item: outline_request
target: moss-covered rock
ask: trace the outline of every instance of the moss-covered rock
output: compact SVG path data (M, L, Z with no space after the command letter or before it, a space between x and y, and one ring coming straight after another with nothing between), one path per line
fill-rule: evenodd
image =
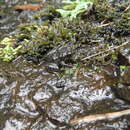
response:
M47 55L49 58L52 53L51 59L55 59L54 55L58 55L57 56L58 61L66 59L65 57L68 56L68 51L70 60L67 59L67 61L73 61L73 63L82 61L86 57L96 54L100 52L107 52L106 54L102 53L102 55L97 55L96 60L105 56L111 55L112 51L105 51L112 47L119 46L124 42L125 42L127 38L130 34L129 17L129 11L126 11L127 5L125 4L116 6L112 6L106 1L100 0L94 4L93 8L88 12L83 12L80 16L75 19L70 20L59 17L58 13L54 7L46 8L42 10L35 15L39 19L41 19L40 24L39 22L32 24L33 23L21 24L13 37L15 39L17 46L22 46L21 52L25 54L30 59L34 59L38 61L42 59L48 59ZM54 17L52 18L43 19L41 18L45 16L50 17ZM66 54L64 55L65 52L60 48L65 48ZM96 57L90 59L90 60L94 59Z

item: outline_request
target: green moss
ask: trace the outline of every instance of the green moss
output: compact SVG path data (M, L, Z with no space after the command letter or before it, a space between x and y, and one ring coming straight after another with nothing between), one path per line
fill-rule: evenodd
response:
M129 13L127 12L123 13L120 6L112 7L107 1L99 0L96 4L96 1L90 12L84 13L79 17L78 18L69 20L70 19L57 18L57 13L55 9L56 8L51 7L51 5L49 9L46 8L41 11L38 12L38 20L42 17L51 15L54 19L50 21L49 19L43 20L43 22L31 24L32 23L25 24L21 24L16 31L16 34L12 37L16 40L17 46L22 46L21 52L25 54L30 57L34 57L39 59L44 57L47 53L51 51L52 49L57 48L60 46L65 46L70 44L71 42L71 50L70 48L73 57L73 61L77 62L81 61L84 57L92 55L95 53L99 53L101 51L107 50L109 47L114 46L120 45L121 43L125 41L125 39L129 34L129 23L128 25L129 17ZM58 50L58 53L60 54L64 53L60 50ZM95 59L97 59L103 56L99 56ZM123 8L127 7L128 6L124 5ZM83 49L85 50L83 51L79 51ZM111 53L110 51L110 55L112 55ZM64 7L68 8L67 6ZM100 48L101 45L101 50ZM94 49L97 48L99 49Z
M33 16L34 19L38 20L42 21L40 20L44 21L48 20L51 21L55 19L60 17L60 12L59 14L56 10L56 9L57 8L52 5L45 5L45 7L41 10L35 13Z
M2 59L4 61L8 62L15 58L15 55L19 53L21 48L23 47L20 45L19 46L15 48L13 47L14 45L13 46L14 42L13 39L10 37L6 37L0 42L0 46L2 46L0 49L0 59Z

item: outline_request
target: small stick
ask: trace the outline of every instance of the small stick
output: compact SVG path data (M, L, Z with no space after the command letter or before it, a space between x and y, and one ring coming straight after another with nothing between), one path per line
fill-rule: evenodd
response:
M86 116L83 117L70 120L70 124L72 125L80 123L87 123L100 120L110 119L114 119L125 115L129 115L130 113L130 109L125 110L116 112L107 113L103 114L98 114Z
M130 9L130 4L123 12L125 13L126 12Z
M114 50L115 50L128 44L130 42L124 42L124 43L118 46L114 47L111 48L104 51L102 51L98 53L88 56L82 59L82 61L93 58L94 57L95 57L108 52Z
M102 24L96 27L104 27L109 25L113 23L111 22L104 24L100 23Z
M101 24L101 25L105 23L106 21L106 19L102 21Z

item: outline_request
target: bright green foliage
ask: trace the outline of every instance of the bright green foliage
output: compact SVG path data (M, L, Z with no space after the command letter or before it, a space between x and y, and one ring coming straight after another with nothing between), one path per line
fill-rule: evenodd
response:
M91 9L93 5L93 1L91 0L78 0L74 1L66 0L68 1L64 1L62 2L69 4L67 5L66 5L62 8L64 9L57 9L57 10L62 16L63 17L69 17L71 19L76 18L78 14L79 14Z
M118 66L120 67L120 70L121 74L125 72L124 71L128 68L128 66L122 65Z
M21 45L14 49L13 46L13 39L11 37L9 38L10 37L6 37L0 42L0 46L3 46L1 47L0 48L0 59L2 59L4 61L8 62L12 60L18 52L19 50L22 46Z

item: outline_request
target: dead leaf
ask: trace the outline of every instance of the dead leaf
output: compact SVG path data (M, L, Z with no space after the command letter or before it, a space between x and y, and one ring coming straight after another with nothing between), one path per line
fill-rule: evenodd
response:
M24 5L17 5L12 7L15 8L17 10L30 10L35 11L43 7L43 5L39 4L28 4Z

